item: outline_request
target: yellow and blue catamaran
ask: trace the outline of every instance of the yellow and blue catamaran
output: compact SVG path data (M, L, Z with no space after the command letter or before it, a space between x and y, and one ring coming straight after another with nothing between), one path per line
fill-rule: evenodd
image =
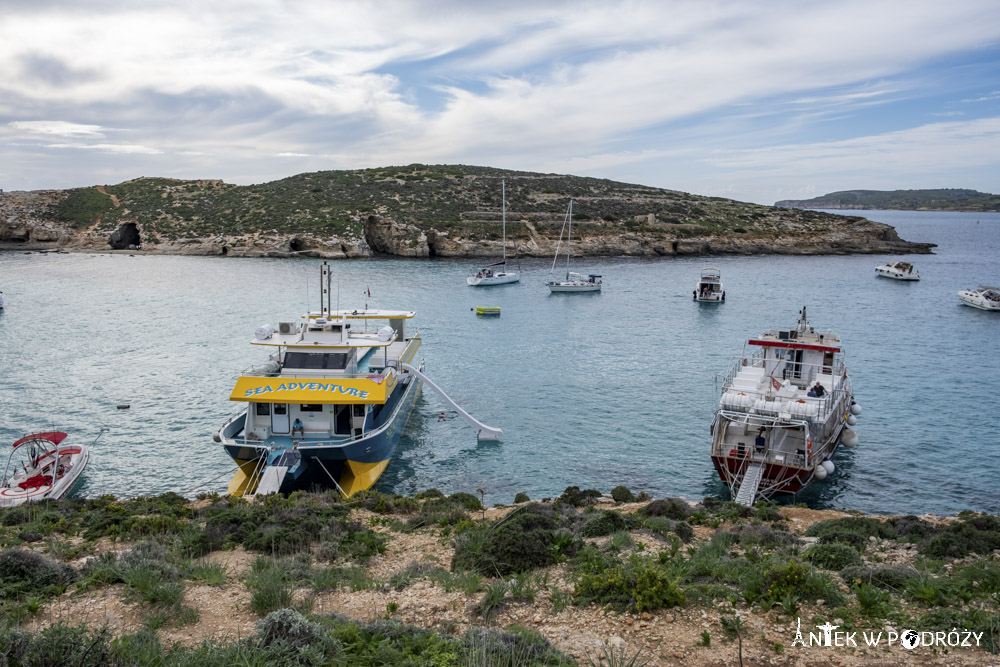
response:
M414 361L422 342L419 333L408 334L405 324L416 315L413 311L369 310L330 310L330 275L327 263L322 264L322 309L302 316L298 322L279 322L277 329L266 324L258 329L251 344L276 348L266 363L240 373L229 399L247 403L247 407L226 422L215 436L239 467L228 487L229 495L259 495L318 487L336 488L345 498L373 486L389 463L423 383L439 393L449 405L478 428L480 439L497 439L502 431L478 422L453 401L423 373L424 363ZM383 327L368 329L371 322L386 321Z

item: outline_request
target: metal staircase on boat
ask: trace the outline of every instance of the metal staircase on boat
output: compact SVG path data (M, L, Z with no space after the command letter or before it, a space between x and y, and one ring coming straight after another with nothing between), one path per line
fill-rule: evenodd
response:
M745 471L739 488L735 498L735 503L749 507L753 506L758 490L763 479L763 475L764 467L762 463L756 462L752 462L747 467Z
M256 487L250 495L257 496L271 495L278 493L288 469L288 466L278 465L272 465L264 468Z

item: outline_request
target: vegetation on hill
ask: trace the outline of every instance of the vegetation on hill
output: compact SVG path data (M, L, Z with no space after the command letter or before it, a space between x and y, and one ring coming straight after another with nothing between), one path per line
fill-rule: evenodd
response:
M297 233L361 237L367 216L378 215L418 227L485 239L500 238L501 179L506 179L509 235L526 235L525 220L542 234L558 234L569 199L574 198L574 223L582 232L607 233L669 230L673 236L773 233L790 223L827 227L844 219L811 212L781 210L764 206L594 178L512 171L485 167L414 164L410 166L308 173L258 185L236 186L216 180L179 180L160 178L142 178L104 187L105 194L95 188L73 189L52 215L77 227L97 226L97 232L111 232L124 222L139 223L144 237L168 240L256 234L287 235ZM110 205L111 195L121 203L116 208Z
M985 193L967 189L918 189L889 191L867 190L838 191L806 200L785 200L776 202L775 206L791 208L812 209L858 209L881 210L927 210L950 211L1000 211L1000 195Z
M952 521L843 515L804 527L789 519L797 510L767 504L752 509L708 498L694 506L681 499L633 498L641 504L624 504L594 491L571 487L555 501L486 509L475 495L428 490L414 498L367 492L343 502L335 493L297 493L251 501L210 494L193 503L175 494L118 501L111 497L41 502L0 510L0 665L255 664L570 665L583 658L592 664L652 664L682 637L684 664L719 663L721 649L727 660L752 651L756 662L791 655L791 629L801 617L803 629L833 619L845 631L892 628L982 633L979 648L954 648L947 660L984 660L983 650L997 653L1000 632L1000 518L969 512ZM573 657L565 624L569 617L576 632L595 632L612 622L637 645L609 644ZM111 628L88 615L100 608L139 619L130 627ZM245 617L253 624L250 632L219 636L219 618ZM333 609L355 608L364 615L351 617ZM616 495L633 499L627 488L618 487ZM863 645L852 656L866 661ZM884 645L877 655L891 658Z

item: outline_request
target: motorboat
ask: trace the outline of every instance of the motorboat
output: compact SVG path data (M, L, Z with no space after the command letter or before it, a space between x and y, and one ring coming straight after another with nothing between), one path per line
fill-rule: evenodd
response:
M982 285L977 289L962 290L957 293L959 298L963 304L983 310L994 311L1000 311L1000 287L986 286Z
M717 303L725 301L725 294L724 287L721 281L721 273L718 268L710 267L704 267L701 272L700 278L693 293L693 299L700 302Z
M68 495L78 483L89 459L89 448L85 445L62 444L68 436L66 432L48 431L25 436L13 443L0 482L0 507L10 507L28 502L62 498Z
M424 362L415 359L422 342L419 333L411 333L406 326L416 312L384 310L332 310L329 266L325 261L320 272L326 301L318 311L309 311L298 320L258 327L251 343L274 350L266 362L240 372L229 398L244 405L214 436L238 466L227 490L233 496L256 496L320 487L337 489L344 498L372 487L389 464L422 384L434 389L455 410L478 428L479 439L498 439L502 431L479 422L460 407L424 374Z
M889 262L883 265L877 266L875 270L877 276L906 281L915 281L919 280L919 275L916 269L911 263L899 261L897 262Z
M573 200L570 200L554 258L551 271L554 271L559 254L562 237L562 232L567 230L568 225L566 260L566 273L563 280L550 280L547 285L552 293L595 292L601 291L603 282L600 274L581 274L570 270L572 226L572 216Z
M514 283L519 282L519 273L507 269L506 246L506 212L505 181L502 180L502 211L503 257L502 261L487 265L476 270L467 277L467 284L471 286L490 286Z
M835 471L833 459L839 446L854 447L858 442L858 435L848 427L856 423L862 408L855 402L840 337L830 331L820 332L810 325L803 306L797 326L789 329L769 330L747 342L741 355L733 359L723 380L720 400L711 427L711 459L722 481L729 486L733 499L740 504L749 505L778 493L796 493L816 480L823 480Z

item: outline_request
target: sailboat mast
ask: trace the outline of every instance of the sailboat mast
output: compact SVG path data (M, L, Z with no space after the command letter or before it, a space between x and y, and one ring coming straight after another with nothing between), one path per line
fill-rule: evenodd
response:
M505 180L502 178L502 217L503 233L503 254L504 270L506 270L505 264L506 262L506 241L505 226L506 222L505 213L506 209L505 188Z
M573 201L571 198L569 205L568 215L569 221L567 244L567 281L569 278L570 266L571 246L572 224L572 211Z

